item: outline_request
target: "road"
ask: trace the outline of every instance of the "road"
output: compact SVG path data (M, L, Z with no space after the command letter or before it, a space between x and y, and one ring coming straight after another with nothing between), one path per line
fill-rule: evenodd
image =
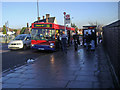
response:
M114 88L113 80L110 69L105 52L104 51L102 46L96 47L96 50L94 51L86 51L86 49L81 46L80 45L78 51L74 51L74 47L72 46L70 47L69 48L67 54L60 51L52 53L42 52L35 52L31 53L30 50L25 51L19 51L11 52L11 54L16 53L18 54L23 53L28 57L28 56L33 57L32 55L41 55L41 56L37 58L35 62L27 64L26 64L21 67L16 68L9 72L3 72L2 75L2 88L68 88L66 89L73 88ZM24 61L23 59L25 59L24 56L22 58L19 54L18 56L20 56L17 58L21 58ZM20 62L22 60L15 58L16 60Z
M48 54L52 53L51 52L39 51L34 51L30 49L24 50L19 50L11 51L7 48L7 44L2 44L2 50L0 51L2 54L2 71L7 70L11 68L13 69L14 67L23 65L24 64L28 61L27 60L31 58L36 59L36 58L41 56L42 54L42 56Z

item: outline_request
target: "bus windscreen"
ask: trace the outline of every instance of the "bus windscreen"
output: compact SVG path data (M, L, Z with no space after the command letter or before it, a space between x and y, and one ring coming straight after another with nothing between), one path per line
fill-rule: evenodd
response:
M47 29L32 29L31 36L32 36L32 40L48 40L46 41L50 40L49 41L55 40L55 30Z

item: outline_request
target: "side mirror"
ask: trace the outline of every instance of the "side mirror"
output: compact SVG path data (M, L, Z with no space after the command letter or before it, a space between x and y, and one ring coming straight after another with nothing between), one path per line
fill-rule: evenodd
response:
M30 39L25 39L28 40Z

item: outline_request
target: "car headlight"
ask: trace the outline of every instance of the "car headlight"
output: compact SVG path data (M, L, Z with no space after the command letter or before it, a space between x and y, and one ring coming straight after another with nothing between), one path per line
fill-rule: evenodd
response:
M31 46L34 46L34 44L31 44Z
M21 45L21 43L17 43L16 45Z
M54 46L54 43L50 43L50 46Z

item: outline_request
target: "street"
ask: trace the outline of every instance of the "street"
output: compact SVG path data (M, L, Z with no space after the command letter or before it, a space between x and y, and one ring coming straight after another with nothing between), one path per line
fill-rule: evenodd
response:
M48 54L49 54L49 52L41 51L34 51L30 49L24 50L17 50L11 51L7 48L7 44L3 44L2 46L2 50L0 51L2 54L2 70L4 71L5 70L12 69L18 66L20 66L26 63L28 59L32 58L35 59L40 56L43 55L41 56Z
M2 60L5 60L5 56L4 55L9 56L10 60L14 59L14 62L11 61L11 67L17 64L24 62L29 58L36 58L36 61L32 63L27 63L19 67L15 68L11 71L10 71L3 73L2 78L2 82L3 88L114 88L113 79L110 72L109 67L105 53L101 45L100 45L96 48L95 52L93 51L86 51L86 49L81 46L80 45L78 51L74 51L74 50L73 46L69 47L68 52L67 54L66 54L61 51L51 53L43 52L31 52L31 50L23 51L22 50L18 51L10 51L6 53L3 53L3 55L4 59ZM8 65L9 61L7 62L3 61L6 66L5 68L7 68L7 63ZM7 60L9 60L8 57ZM14 64L14 65L12 64L13 62Z
M58 2L45 2L47 1L41 2L41 0L35 0L35 2L1 2L1 14L0 35L0 64L1 68L0 75L0 89L20 89L18 88L27 89L31 88L34 90L35 89L55 88L68 90L72 90L84 88L120 88L120 41L120 14L119 16L120 10L120 0L109 0L105 2L101 2L101 0L97 0L97 2L88 1L82 2L73 0L64 2L61 0Z

